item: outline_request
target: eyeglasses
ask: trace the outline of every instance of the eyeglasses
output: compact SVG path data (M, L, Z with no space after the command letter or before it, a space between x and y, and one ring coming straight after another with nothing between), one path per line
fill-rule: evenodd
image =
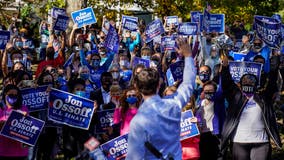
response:
M136 97L136 95L134 94L131 94L127 95L127 97Z
M204 71L200 71L200 73L209 73L209 71L205 70Z

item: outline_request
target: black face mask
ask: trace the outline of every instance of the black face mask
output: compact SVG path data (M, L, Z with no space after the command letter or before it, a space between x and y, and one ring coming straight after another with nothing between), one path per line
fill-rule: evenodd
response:
M215 92L205 92L204 95L205 99L207 99L211 101L213 101L215 96Z
M254 85L246 84L247 85L242 85L241 88L243 93L248 97L250 97L254 95L255 91L255 86Z
M210 80L210 75L207 73L200 73L199 76L199 78L203 83L209 80Z

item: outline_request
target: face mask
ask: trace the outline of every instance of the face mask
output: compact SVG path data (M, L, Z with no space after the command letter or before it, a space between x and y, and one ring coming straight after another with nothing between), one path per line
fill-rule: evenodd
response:
M14 106L17 102L17 97L13 95L7 95L6 100L11 106Z
M100 65L100 61L98 60L92 60L92 66L94 67L98 67Z
M95 38L95 36L93 35L91 35L91 40L92 42Z
M77 95L81 97L85 97L86 96L86 92L84 91L77 91L76 90L75 95Z
M129 97L126 99L126 103L127 102L130 104L135 104L138 100L138 98L136 97Z
M102 58L100 63L103 64L106 62L107 58L107 57L103 58Z
M118 79L119 77L119 72L112 72L112 75L113 79Z
M142 59L150 60L150 56L141 56Z
M82 73L80 74L80 78L81 78L85 80L87 80L89 78L89 74L87 73Z
M122 60L119 62L120 66L128 67L129 62L126 60Z
M13 64L15 64L19 62L24 64L22 60L18 59L14 59L13 62Z
M213 101L214 100L215 92L206 92L205 94L204 92L205 99L210 100L208 101Z
M16 42L15 45L16 47L21 48L23 47L23 42Z
M200 73L199 76L199 78L203 83L209 80L210 80L210 75L207 73Z
M249 97L253 96L254 92L254 90L255 90L253 85L242 85L242 92L248 97Z

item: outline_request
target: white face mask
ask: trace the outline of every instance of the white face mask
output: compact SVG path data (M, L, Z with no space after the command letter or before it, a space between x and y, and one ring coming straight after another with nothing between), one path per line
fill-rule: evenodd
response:
M112 72L112 75L113 79L118 79L119 77L119 72Z
M121 60L119 63L120 66L128 67L129 66L129 62L126 60Z

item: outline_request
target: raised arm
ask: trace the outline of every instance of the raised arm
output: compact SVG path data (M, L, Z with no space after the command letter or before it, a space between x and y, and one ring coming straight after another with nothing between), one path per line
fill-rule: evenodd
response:
M184 107L190 99L191 96L193 91L195 82L196 74L196 70L194 65L194 61L192 57L192 51L190 46L185 39L178 39L177 42L179 49L177 49L178 53L182 54L185 58L185 62L183 74L183 81L181 85L179 87L176 94L174 96L175 101L177 102L180 108Z

